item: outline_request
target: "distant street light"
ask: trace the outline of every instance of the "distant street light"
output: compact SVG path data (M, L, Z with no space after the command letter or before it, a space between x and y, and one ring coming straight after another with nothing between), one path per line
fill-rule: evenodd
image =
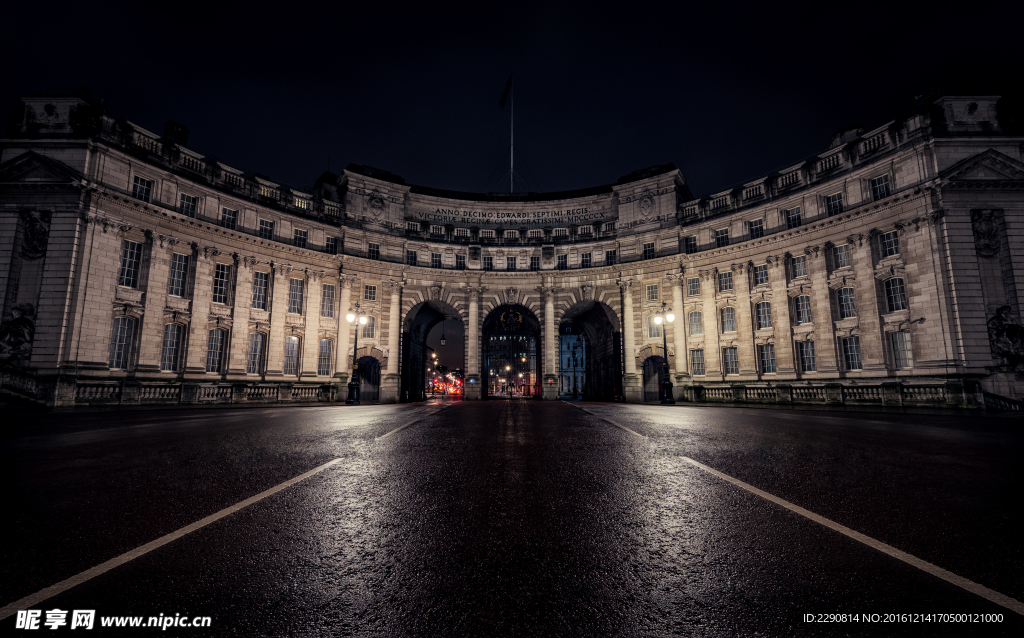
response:
M674 399L672 396L672 391L673 385L670 380L669 369L667 343L667 326L662 327L664 363L663 362L662 404L675 404ZM667 303L662 301L662 308L655 314L654 321L656 325L661 325L664 321L668 323L674 322L675 317L672 313L672 309L667 307Z

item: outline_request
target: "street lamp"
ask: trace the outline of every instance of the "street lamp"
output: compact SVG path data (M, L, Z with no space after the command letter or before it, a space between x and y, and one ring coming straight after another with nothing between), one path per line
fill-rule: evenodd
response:
M670 380L669 369L667 343L667 326L662 326L663 340L663 350L664 356L662 389L663 393L661 404L675 404L674 399L672 396L672 391L673 385ZM675 318L671 308L668 308L666 302L662 302L662 309L656 313L654 319L655 324L660 326L663 322L672 323Z
M346 318L347 322L355 324L355 337L353 349L353 353L352 372L348 386L348 397L346 401L346 405L359 405L359 387L357 357L358 344L359 326L367 324L367 317L365 312L361 311L358 303L356 303L354 308L350 308Z
M573 398L574 400L578 398L578 387L577 364L577 349L581 344L580 338L578 335L572 347L573 377Z

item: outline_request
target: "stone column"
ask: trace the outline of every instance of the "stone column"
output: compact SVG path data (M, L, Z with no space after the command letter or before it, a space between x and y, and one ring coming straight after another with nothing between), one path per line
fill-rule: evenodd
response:
M671 274L666 277L672 290L672 310L676 318L672 324L672 347L675 353L675 365L669 369L674 379L673 395L675 400L683 400L684 394L683 381L690 379L689 368L689 353L686 339L687 331L687 319L682 288L685 275L681 272L677 274ZM704 330L706 340L710 332L709 318L704 316Z
M247 256L239 259L236 253L234 270L235 282L230 300L233 304L232 323L228 361L227 365L228 379L244 379L246 374L249 337L249 326L250 310L252 303L252 283L254 278L253 273L256 260Z
M338 304L338 332L336 344L337 349L334 379L341 393L351 376L352 356L349 351L350 335L354 325L348 322L346 318L351 304L351 295L355 277L351 275L339 274L338 279L341 287Z
M772 307L775 333L774 342L777 375L792 378L795 374L795 367L790 306L787 286L788 276L788 260L780 257L770 257L768 262L769 276L769 281L772 288Z
M401 293L404 282L398 281L387 281L384 286L391 288L391 299L388 322L388 356L386 372L381 382L380 393L380 403L391 403L398 402L400 386L399 363L401 355L400 349L401 311L400 303L401 299Z
M170 268L174 253L187 254L190 260L196 260L196 252L193 247L174 238L156 234L145 246L143 250L148 253L148 269L142 269L139 280L139 289L146 291L144 296L146 312L139 324L141 331L139 338L139 353L136 370L139 374L159 373L165 324L169 322L165 317L164 310L169 300L167 293ZM142 281L142 274L149 274L146 281Z
M542 383L542 396L544 400L557 400L559 391L558 368L558 346L557 329L555 322L554 300L556 288L549 286L544 286L538 289L544 297L544 361Z
M734 342L738 333L734 332L728 335L722 332L721 319L718 303L721 298L721 294L718 289L718 278L720 273L717 268L697 272L702 282L702 303L701 307L704 320L703 341L696 337L691 338L691 346L696 349L699 342L703 346L705 366L705 376L699 382L703 383L723 380L722 348ZM733 275L734 285L733 291L729 294L733 296L731 305L738 317L740 301L735 300L735 280L739 275L733 266L730 271ZM688 310L684 321L689 322ZM709 287L711 294L706 294Z
M306 283L307 293L305 303L304 332L302 347L302 358L299 363L299 379L315 380L317 376L319 352L319 329L322 299L322 271L307 270Z
M293 269L291 265L274 263L272 280L270 328L267 346L268 350L267 356L266 377L280 379L283 375L283 364L284 354L286 317L290 274Z
M634 403L641 403L643 398L642 380L636 371L636 360L635 335L633 311L632 288L633 281L629 278L622 278L617 281L622 295L622 324L624 347L623 401Z
M466 332L467 336L465 363L466 374L464 384L465 399L470 400L480 400L482 393L482 388L481 384L486 382L487 378L482 374L480 356L480 338L479 301L480 295L487 289L479 286L468 287L468 323Z
M823 250L816 246L804 248L808 261L808 270L811 282L812 316L813 341L815 348L816 372L807 374L803 378L836 378L838 374L836 347L828 281L825 251L832 250L827 244Z
M879 241L877 234L872 233L862 242L858 242L855 250L851 241L851 254L856 275L855 295L863 370L863 376L883 376L887 375L886 354L886 346L881 320L882 308L879 303L878 282L875 278L872 245ZM905 243L905 231L901 228L899 234L900 241ZM910 281L908 276L905 281Z
M737 295L736 313L737 331L738 336L736 345L739 362L739 380L752 380L757 379L756 349L754 345L756 326L756 304L762 301L773 302L771 298L766 295L763 300L759 293L755 297L751 295L750 288L751 272L753 268L753 262L733 265L734 288ZM725 374L725 364L723 355L721 365L723 378Z
M191 317L185 371L190 378L206 376L206 358L208 342L208 322L212 300L213 279L216 266L216 257L221 252L215 248L203 247L196 251L195 279L193 283L191 309Z

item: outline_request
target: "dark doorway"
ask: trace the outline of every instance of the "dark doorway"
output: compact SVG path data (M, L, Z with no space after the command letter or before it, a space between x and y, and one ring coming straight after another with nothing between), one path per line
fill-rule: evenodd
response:
M420 401L427 398L428 369L433 367L435 361L451 370L462 369L464 362L464 329L463 322L454 308L443 301L432 300L417 304L407 314L403 325L400 391L400 401ZM445 344L440 343L443 334Z
M659 401L662 397L663 390L662 386L665 367L665 360L662 356L653 355L644 360L642 368L643 386L643 401Z
M482 345L482 374L486 379L482 388L484 398L519 397L541 399L541 326L535 315L526 307L518 305L504 305L492 310L483 324Z
M379 401L379 395L381 376L381 365L379 361L373 357L368 356L364 356L357 360L358 370L360 401Z
M582 301L570 307L564 314L559 329L560 338L559 351L565 344L569 346L569 359L563 356L559 364L559 374L573 380L571 349L578 337L582 342L577 348L577 362L576 381L580 387L579 394L583 400L598 401L611 401L622 400L622 345L618 317L608 305L598 301ZM578 370L581 358L583 371ZM572 387L568 389L571 396ZM565 369L568 361L569 369Z

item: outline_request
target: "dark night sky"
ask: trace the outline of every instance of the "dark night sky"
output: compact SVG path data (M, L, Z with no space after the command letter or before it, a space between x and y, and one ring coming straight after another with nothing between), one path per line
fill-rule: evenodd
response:
M20 94L84 85L126 118L160 133L169 118L191 128L190 147L296 187L309 186L328 164L336 171L351 162L387 169L415 184L467 191L498 190L500 172L507 169L509 113L496 106L510 71L515 73L517 167L530 179L530 190L562 190L611 183L627 172L670 161L680 167L696 195L707 194L792 164L822 150L830 135L844 125L877 126L898 115L914 97L953 77L974 79L977 91L998 92L1020 82L1023 58L1015 3L902 4L764 3L751 10L710 5L620 3L613 9L564 10L551 3L515 2L448 10L433 2L414 6L368 2L357 5L333 4L331 11L286 5L241 5L235 9L176 8L155 14L140 2L119 7L18 3L4 9L2 108L12 105Z

